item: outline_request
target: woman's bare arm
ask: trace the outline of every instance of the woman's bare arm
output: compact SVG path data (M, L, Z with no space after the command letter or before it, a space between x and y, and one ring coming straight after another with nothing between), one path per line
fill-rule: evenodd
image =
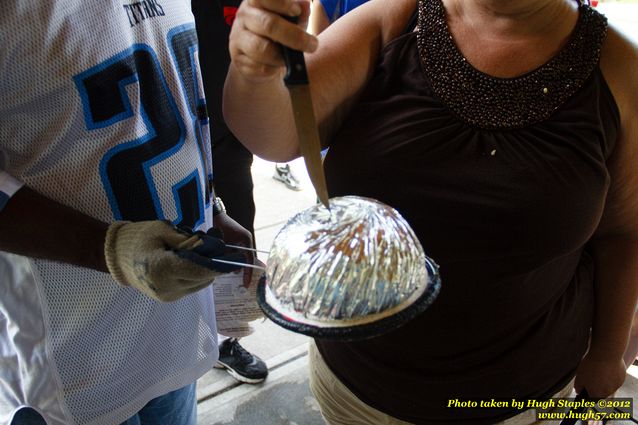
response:
M298 144L287 90L283 82L284 65L277 42L305 52L315 113L324 145L334 133L369 78L382 47L401 33L416 5L415 0L394 0L392 14L387 14L387 3L383 0L373 0L361 6L337 21L320 35L318 49L314 37L278 16L292 13L294 4L303 4L302 21L308 17L308 3L295 3L291 0L246 0L239 9L230 39L230 47L232 62L226 82L224 97L224 115L231 130L251 151L266 159L282 162L298 157Z
M592 397L607 397L623 384L625 373L625 366L622 359L627 344L638 295L638 119L638 48L612 28L603 49L601 67L619 108L621 117L621 128L614 152L608 163L611 179L611 184L603 218L592 244L596 268L595 294L596 300L594 321L590 349L579 368L576 380L576 389L586 388Z

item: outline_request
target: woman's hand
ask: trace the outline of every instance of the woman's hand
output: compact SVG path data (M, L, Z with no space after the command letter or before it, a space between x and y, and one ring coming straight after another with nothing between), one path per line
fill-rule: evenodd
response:
M242 3L237 12L230 35L229 48L233 66L245 78L254 83L268 82L276 78L281 79L284 63L279 44L304 52L312 52L316 50L318 43L316 38L303 30L307 24L310 10L308 1L284 0L247 0ZM299 17L297 25L288 21L282 16Z
M607 355L594 353L590 351L583 358L577 370L574 387L577 393L581 392L583 388L587 389L589 396L596 399L611 397L619 387L623 386L626 374L626 366L622 358L610 359Z

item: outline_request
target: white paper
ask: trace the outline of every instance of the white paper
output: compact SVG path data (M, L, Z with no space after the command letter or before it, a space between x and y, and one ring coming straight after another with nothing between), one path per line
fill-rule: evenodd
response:
M252 276L249 288L244 287L243 277L246 270L239 273L232 273L219 276L213 281L214 296L218 333L230 337L240 338L251 334L254 330L250 322L264 317L262 310L258 306L256 294L257 287L257 283L264 272L257 270L252 270ZM263 265L260 261L256 260L256 265Z

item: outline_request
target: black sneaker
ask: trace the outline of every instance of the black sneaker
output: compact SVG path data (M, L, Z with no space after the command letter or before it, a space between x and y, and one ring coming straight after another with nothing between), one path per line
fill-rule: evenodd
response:
M229 374L239 381L246 383L254 384L264 381L268 374L268 370L266 364L258 357L250 353L241 346L236 338L229 338L222 342L219 348L219 359L217 363L214 367L221 369L225 368Z
M293 190L298 191L302 190L301 184L297 178L293 175L289 164L279 165L281 164L275 164L275 173L273 176L274 179L279 181L285 184L289 189Z

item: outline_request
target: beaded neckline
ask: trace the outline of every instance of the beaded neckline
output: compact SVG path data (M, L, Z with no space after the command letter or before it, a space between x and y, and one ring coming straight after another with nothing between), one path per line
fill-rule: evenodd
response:
M485 129L498 129L519 128L545 120L582 86L599 62L601 47L607 33L607 19L590 7L583 4L579 5L579 17L569 42L547 63L519 77L509 78L492 77L478 70L468 63L456 46L447 25L442 0L419 0L418 37L419 52L424 69L435 93L461 120L473 126Z

